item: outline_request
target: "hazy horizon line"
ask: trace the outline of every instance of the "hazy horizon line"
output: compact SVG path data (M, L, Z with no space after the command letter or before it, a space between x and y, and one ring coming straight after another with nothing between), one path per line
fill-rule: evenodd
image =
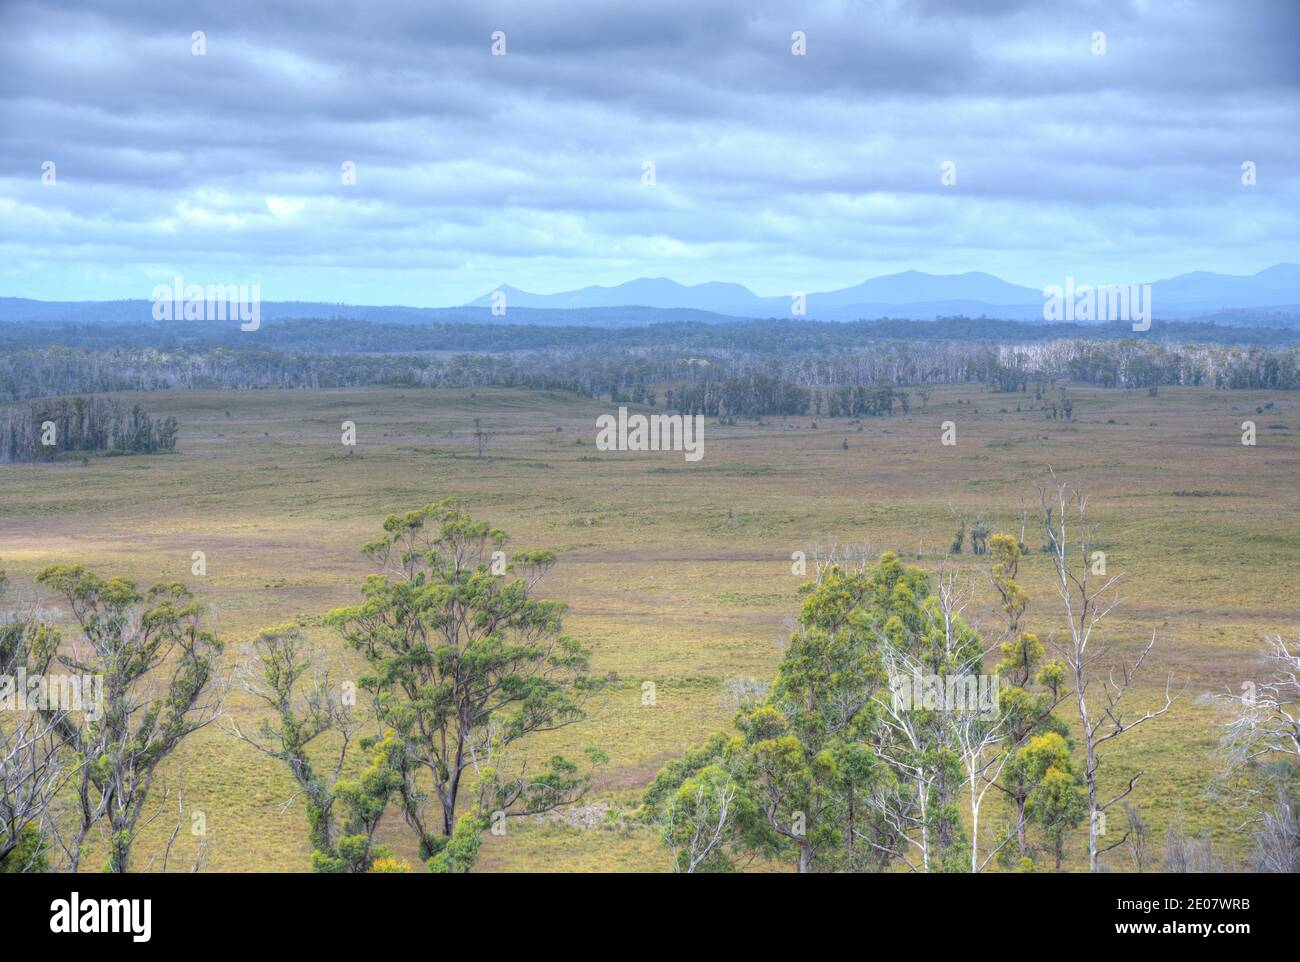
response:
M562 287L552 290L519 287L506 280L466 301L443 303L378 302L284 295L263 299L268 303L299 302L361 307L431 310L475 307L472 302L507 288L531 295L545 297L592 288L610 290L638 281L666 281L686 289L692 289L711 284L722 284L739 287L760 299L790 297L789 290L771 294L761 293L743 282L715 279L690 283L679 281L667 275L638 275L622 281L584 284L578 287ZM976 269L943 273L907 268L902 270L868 276L841 286L803 292L810 295L847 290L871 281L912 273L933 277L958 277L972 275L991 277L1008 284L1030 290L1040 290L1065 278L1056 276L1039 288L1013 281L991 271ZM1109 284L1142 284L1157 283L1197 274L1211 274L1222 277L1249 278L1277 267L1300 267L1300 263L1285 260L1274 262L1249 273L1234 273L1203 268L1194 268L1164 277L1145 279L1097 279L1081 272L1070 276L1082 283L1098 286ZM71 299L55 299L10 293L0 293L0 298L32 301L49 304L108 303L152 300L152 296L126 297L86 297ZM205 287L237 285L266 287L266 281L233 282L228 277L220 281L209 280L195 281L180 274L186 283L195 283ZM156 286L173 283L178 275L174 274L170 278L150 284L150 294ZM629 303L625 305L589 305L593 308L617 306L650 306ZM975 298L936 298L925 300L979 300ZM681 307L676 309L709 310L705 308ZM565 308L577 311L582 307Z

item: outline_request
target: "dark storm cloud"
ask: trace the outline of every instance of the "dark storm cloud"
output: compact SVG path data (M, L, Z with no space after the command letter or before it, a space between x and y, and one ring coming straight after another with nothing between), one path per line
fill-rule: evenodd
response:
M0 212L3 292L50 297L132 296L175 273L263 282L266 296L424 303L460 302L501 281L541 290L648 275L743 281L765 293L851 284L870 274L914 266L937 271L988 270L1035 286L1068 273L1134 271L1138 280L1194 268L1253 271L1300 252L1295 168L1300 140L1300 5L1293 3L838 2L803 6L774 2L355 4L226 2L11 3L0 8ZM1259 164L1259 187L1241 186L1240 164ZM488 49L493 31L505 31L508 55L495 58ZM340 163L358 164L357 186L340 185ZM43 161L56 161L57 185L40 184ZM807 56L791 56L792 32L806 33ZM943 162L956 163L956 187L939 182ZM194 30L206 33L206 56L190 54ZM642 186L642 162L655 162L657 185ZM1105 32L1106 55L1091 52L1095 31Z

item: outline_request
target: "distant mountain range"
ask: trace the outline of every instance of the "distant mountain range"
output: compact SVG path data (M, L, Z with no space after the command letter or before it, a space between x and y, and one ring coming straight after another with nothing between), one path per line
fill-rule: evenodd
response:
M791 296L761 297L740 284L715 282L686 286L666 278L641 278L614 286L593 286L552 294L537 294L504 285L461 307L420 308L264 300L261 306L262 322L302 318L346 318L383 323L494 322L525 324L568 324L619 327L667 321L717 321L746 318L791 318ZM806 293L806 318L829 321L893 319L924 320L961 315L1023 321L1042 321L1044 293L980 272L942 275L910 271L870 279L854 286L831 291ZM1150 283L1154 318L1161 320L1206 320L1239 325L1300 326L1300 264L1282 263L1245 277L1200 271ZM0 297L0 320L63 323L147 323L153 319L150 300L52 302ZM496 292L504 293L506 315L494 315L491 309ZM1115 281L1081 277L1076 284Z
M936 314L927 305L973 304L988 307L1007 305L1036 306L1040 313L1043 297L1039 291L1014 285L988 274L937 275L911 271L875 278L852 287L826 292L806 292L807 316L829 320L872 318L880 316L902 317L898 309L914 310L923 306L927 308L910 319L932 319ZM594 286L550 295L538 295L505 285L497 289L505 293L507 305L543 309L572 309L623 306L638 306L668 309L692 308L726 315L758 318L791 316L792 296L760 297L741 284L711 282L688 287L666 278L642 278L611 287ZM470 306L490 307L494 291L472 302ZM939 313L963 313L959 310Z
M911 270L867 280L852 287L824 292L806 292L806 316L821 320L893 319L930 320L940 316L984 316L1015 320L1042 320L1043 291L1016 285L982 272L940 275ZM689 308L740 317L790 317L792 297L760 297L742 285L715 282L686 286L666 278L642 278L611 287L594 286L548 295L535 294L504 285L496 290L504 293L507 307L564 310L637 306L664 309ZM1224 311L1268 311L1300 314L1300 265L1283 263L1249 276L1194 272L1150 283L1154 315L1158 319L1190 319ZM476 307L490 307L495 292L490 292L470 303ZM1088 278L1076 278L1077 285L1093 281Z

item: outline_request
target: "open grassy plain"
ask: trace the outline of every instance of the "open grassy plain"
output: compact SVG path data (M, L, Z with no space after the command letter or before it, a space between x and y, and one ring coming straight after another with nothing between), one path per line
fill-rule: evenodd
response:
M1087 490L1110 570L1123 572L1123 605L1109 623L1107 639L1117 654L1131 653L1154 631L1159 638L1138 696L1155 699L1169 672L1190 686L1170 714L1103 748L1103 788L1144 771L1134 795L1159 838L1170 822L1233 846L1239 815L1206 794L1216 763L1216 714L1203 695L1233 689L1254 670L1260 635L1300 629L1297 588L1300 553L1300 399L1283 393L1163 389L1160 395L1071 388L1075 421L1046 421L1032 398L969 387L935 388L923 410L860 423L804 418L706 427L704 459L691 465L678 453L600 453L594 446L595 418L612 406L562 393L401 389L156 393L124 396L182 424L177 454L0 467L0 564L13 580L10 598L38 594L31 579L46 563L78 563L143 582L182 579L214 610L230 661L260 628L353 602L368 567L358 548L377 534L382 518L452 494L511 535L512 548L554 548L560 559L541 592L569 603L567 629L594 649L594 667L622 679L585 722L532 745L538 753L598 746L611 756L587 810L542 822L512 820L507 837L487 837L477 870L667 870L670 862L651 830L618 820L663 763L730 721L723 683L738 676L771 679L798 600L790 553L839 542L897 549L921 566L938 566L953 536L953 510L1019 536L1021 508L1031 512L1022 580L1033 597L1026 621L1046 639L1061 623L1033 513L1046 465ZM206 816L211 870L308 869L303 806L282 766L213 726L187 742L163 772L165 783ZM136 869L158 860L176 821L174 793L136 846ZM994 632L999 624L979 558L961 561L982 583L970 618ZM255 725L259 715L247 697L231 694L226 724ZM381 833L422 871L405 827L395 818ZM309 632L344 664L358 663L328 629ZM495 436L480 461L471 437L475 417ZM190 859L196 839L182 831L172 859ZM957 445L940 445L940 422L957 423ZM1241 421L1258 424L1257 446L1241 444ZM356 448L339 443L344 419L357 425ZM206 552L207 576L191 576L191 554ZM656 683L657 704L643 708L640 686ZM1070 867L1081 866L1082 830L1071 848Z

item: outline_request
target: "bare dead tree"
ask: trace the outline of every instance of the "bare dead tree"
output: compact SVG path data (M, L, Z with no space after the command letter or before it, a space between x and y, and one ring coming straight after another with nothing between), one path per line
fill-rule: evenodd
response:
M1143 772L1136 773L1121 792L1105 802L1098 798L1098 747L1167 712L1186 685L1174 692L1172 675L1166 679L1163 703L1159 708L1128 716L1126 698L1155 643L1155 633L1131 663L1117 662L1107 672L1099 710L1089 704L1089 690L1095 666L1108 655L1108 649L1097 647L1103 624L1119 603L1117 575L1106 575L1104 564L1093 557L1093 526L1087 521L1087 499L1079 489L1059 481L1052 470L1052 484L1039 486L1040 506L1051 560L1069 634L1057 648L1071 675L1083 734L1089 817L1089 871L1098 871L1098 857L1126 842L1129 834L1103 849L1098 844L1098 820L1106 810L1129 795Z
M202 871L207 865L209 847L206 832L206 820L203 812L191 812L191 832L198 840L194 859L186 871L192 874ZM177 802L177 818L163 852L160 871L164 874L168 871L172 850L186 820L186 805L183 772L176 792ZM169 792L165 792L163 802L165 803ZM146 870L152 868L152 858Z
M52 804L64 786L77 774L82 764L66 747L57 729L68 720L66 706L55 706L43 713L27 705L23 672L32 677L46 674L58 643L58 634L45 622L40 611L30 606L0 614L0 866L10 858L17 858L34 833L38 842L29 848L28 864L16 867L19 872L36 867L43 861L46 835L51 830ZM0 572L0 592L4 586L4 576Z
M1126 815L1128 829L1127 836L1127 849L1136 872L1141 873L1146 871L1153 861L1153 855L1151 851L1150 827L1142 816L1137 805L1125 800L1122 805Z
M1294 874L1300 871L1300 812L1293 791L1293 786L1279 777L1274 783L1274 798L1260 812L1258 824L1252 834L1252 859L1255 870L1262 873Z
M495 438L495 434L485 432L482 427L480 418L475 418L474 422L475 428L473 436L475 442L478 459L482 459L486 448Z
M762 681L749 676L736 676L724 680L721 693L718 700L721 705L732 713L742 710L749 710L761 704L771 689L771 682Z
M1004 767L1013 754L1010 750L1002 750L1008 736L1005 716L998 713L992 720L979 710L968 709L947 712L966 782L971 823L971 870L973 874L981 872L1006 844L1017 836L1014 829L1002 837L981 860L980 854L981 830L980 815L989 788L995 787Z
M1243 696L1238 700L1241 709L1228 725L1223 745L1230 750L1229 759L1232 765L1239 767L1267 757L1277 757L1300 762L1300 644L1287 642L1278 634L1265 639L1264 657L1267 676L1261 680L1243 683Z
M890 859L896 859L914 872L930 872L932 856L931 823L929 803L937 777L935 768L909 759L920 754L925 736L913 713L895 707L888 696L877 700L883 710L881 719L895 745L884 745L876 754L894 771L896 779L873 785L866 805L886 827L890 845L882 845L879 840L864 832L858 832L859 838ZM907 665L896 664L885 667L891 674L911 671Z
M1243 776L1230 780L1249 814L1244 827L1251 829L1254 866L1261 872L1300 872L1300 802L1296 798L1300 783L1300 643L1288 642L1278 634L1265 639L1263 678L1243 682L1241 695L1227 698L1233 709L1221 744L1226 760L1224 776Z
M1177 825L1171 823L1166 832L1165 872L1175 874L1199 874L1232 872L1236 867L1214 849L1213 842L1207 832L1198 839L1185 835Z
M51 837L57 837L56 801L64 787L81 773L85 762L68 750L59 730L70 722L70 711L87 705L74 706L44 698L34 705L28 701L28 679L42 676L46 693L68 690L48 673L55 662L61 637L52 625L59 615L27 602L0 613L0 866L8 859L25 857L26 864L15 866L19 872L42 868ZM0 597L5 593L7 578L0 570Z
M11 856L16 857L27 832L33 831L43 835L51 803L62 786L76 769L76 763L59 752L62 744L55 733L56 723L33 713L4 713L0 714L0 866Z
M859 541L842 543L833 541L825 545L815 544L809 553L814 563L815 580L819 581L830 568L837 567L849 573L869 571L878 560L881 552L869 539Z

